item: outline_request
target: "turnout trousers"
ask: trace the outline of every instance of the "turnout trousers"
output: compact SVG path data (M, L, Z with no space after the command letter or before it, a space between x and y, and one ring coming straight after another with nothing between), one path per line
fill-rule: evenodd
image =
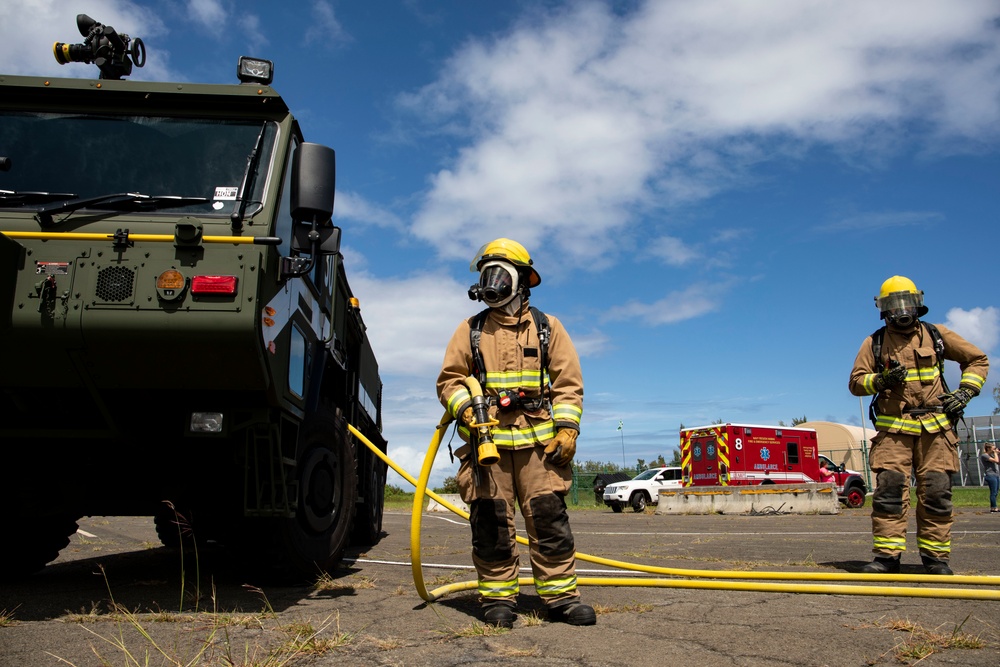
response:
M500 462L486 468L477 464L474 448L461 447L457 453L461 462L457 479L462 497L470 509L470 522L472 531L473 561L478 575L480 599L484 603L505 601L513 603L519 591L518 579L520 560L518 545L515 539L515 502L522 512L529 544L529 555L536 592L549 607L557 607L567 604L579 596L575 571L575 546L564 498L571 485L572 475L569 467L557 467L544 458L542 445L520 449L498 448Z
M874 437L870 457L870 467L877 474L872 513L873 551L876 555L895 557L905 551L909 504L911 471L915 477L917 486L916 491L917 546L921 554L940 560L948 560L951 550L951 528L953 520L952 491L951 477L958 469L957 437L952 429L934 433L923 431L918 435L882 432Z

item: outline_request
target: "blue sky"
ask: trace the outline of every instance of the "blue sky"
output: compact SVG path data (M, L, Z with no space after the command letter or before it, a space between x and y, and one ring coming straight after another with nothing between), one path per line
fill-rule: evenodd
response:
M880 325L873 299L885 277L906 274L925 292L929 321L946 324L991 354L1000 350L1000 305L994 264L1000 196L1000 6L993 0L844 0L541 2L513 0L299 1L160 0L156 2L27 0L0 5L0 60L6 73L92 78L94 66L55 63L52 42L80 42L74 15L81 11L146 43L149 63L130 78L232 83L240 54L274 60L274 84L300 120L307 140L334 146L338 155L337 223L344 229L344 256L383 373L385 429L392 457L416 476L441 409L433 390L445 345L459 320L479 310L465 295L475 277L467 268L477 246L505 235L526 244L543 279L531 302L564 321L581 355L587 392L577 459L620 462L672 454L679 426L724 421L769 424L801 417L861 425L862 407L847 391L848 372L862 339ZM998 371L966 412L989 415ZM457 470L443 453L431 481Z

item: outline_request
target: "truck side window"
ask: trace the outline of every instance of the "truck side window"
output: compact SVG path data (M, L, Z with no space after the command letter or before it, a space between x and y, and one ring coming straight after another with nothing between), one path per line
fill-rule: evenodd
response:
M295 151L298 147L299 141L296 136L291 143L285 166L285 172L283 176L280 199L276 214L274 235L282 239L279 251L279 256L289 256L292 232L292 221L290 209L291 183L291 166Z
M797 443L795 442L787 442L787 448L788 464L795 464L799 463L799 457Z

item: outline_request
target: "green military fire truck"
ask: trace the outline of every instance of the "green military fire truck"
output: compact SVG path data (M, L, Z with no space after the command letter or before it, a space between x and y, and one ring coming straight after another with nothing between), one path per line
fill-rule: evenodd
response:
M0 575L35 572L56 557L85 515L153 516L162 542L175 547L189 538L218 542L263 568L314 574L334 566L348 543L374 544L380 536L386 465L347 433L348 422L385 452L381 414L382 388L378 365L339 253L341 231L332 221L336 159L332 148L305 142L299 125L271 84L271 62L241 57L237 83L222 85L125 81L147 56L141 42L81 14L77 20L83 43L53 45L58 62L96 64L100 78L68 79L0 75L0 492L4 497L4 547L0 551Z

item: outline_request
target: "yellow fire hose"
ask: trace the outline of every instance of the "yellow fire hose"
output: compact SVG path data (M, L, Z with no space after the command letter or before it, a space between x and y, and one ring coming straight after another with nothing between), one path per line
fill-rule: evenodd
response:
M576 559L621 569L690 579L678 579L607 577L578 577L578 585L651 587L772 592L965 599L982 600L1000 600L1000 588L992 590L928 587L923 588L890 586L784 583L769 583L781 581L847 581L870 582L941 583L942 576L913 574L814 573L786 572L743 572L670 568L644 565L602 558L578 552ZM349 431L395 471L416 488L411 519L411 555L414 584L422 600L432 602L450 593L478 588L478 582L474 580L446 585L428 592L424 583L420 555L420 536L424 495L428 496L451 511L468 520L469 514L427 489L431 469L442 438L452 420L447 411L441 419L429 444L419 480L415 479L391 460L354 427L348 424ZM948 583L1000 587L1000 577L956 575L947 577ZM533 585L533 578L518 578L521 586ZM516 536L520 544L528 544L524 537ZM767 580L767 583L730 580Z

